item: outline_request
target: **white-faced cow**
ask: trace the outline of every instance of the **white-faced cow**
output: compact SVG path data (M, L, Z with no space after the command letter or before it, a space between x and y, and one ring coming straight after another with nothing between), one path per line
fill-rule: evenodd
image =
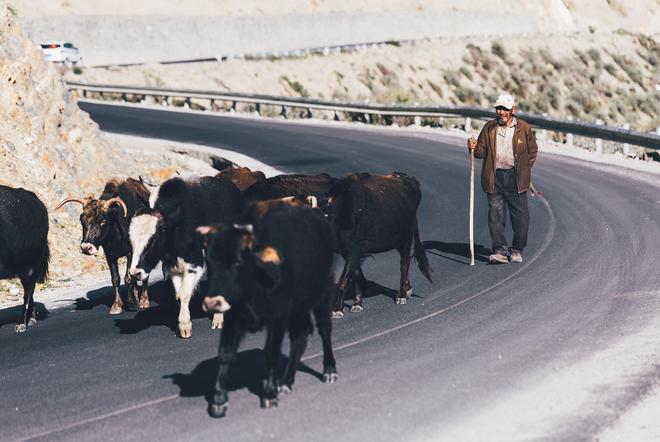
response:
M255 183L267 179L264 173L260 171L253 171L246 167L235 168L233 167L229 167L214 175L219 178L229 180L235 184L242 192Z
M233 223L243 210L245 205L245 199L241 191L231 182L213 177L180 176L169 179L160 186L152 209L146 209L132 219L130 229L130 237L134 252L130 267L130 274L139 280L144 280L158 263L162 260L164 274L172 281L176 297L181 302L178 320L179 333L182 338L189 338L192 334L192 325L189 308L189 302L204 272L204 263L203 252L196 238L195 229L200 226L218 222ZM212 328L222 327L221 314L214 318Z
M0 279L19 277L24 291L24 301L15 328L15 332L25 332L28 325L36 324L36 315L33 297L36 283L43 283L47 277L50 254L47 238L49 229L47 209L34 193L21 188L16 188L0 185Z
M225 324L222 332L219 353L219 371L208 413L215 417L221 417L226 413L228 403L227 388L229 367L245 332L255 332L264 328L267 332L265 351L267 366L267 372L261 404L264 409L277 405L278 391L290 392L294 383L295 375L313 328L312 313L323 345L323 377L325 382L334 382L338 379L331 343L331 314L334 292L332 268L334 251L334 237L330 224L321 212L296 201L273 200L251 203L237 225L216 224L199 228L200 242L204 243L209 283L203 306L207 311L225 314ZM290 339L290 356L284 375L279 381L276 376L276 368L281 352L281 346L286 330Z
M367 283L361 268L361 261L367 255L396 249L400 255L400 285L396 297L396 304L405 304L412 293L409 272L411 257L411 247L414 243L414 254L422 274L431 281L431 269L419 237L417 217L417 210L421 200L421 193L418 181L413 177L395 172L385 176L373 175L366 173L358 173L346 175L334 184L330 190L325 210L329 214L337 239L338 251L345 260L345 265L337 285L337 297L333 317L343 317L343 298L350 287L355 289L351 311L355 312L363 309L362 303Z
M118 263L119 258L126 257L127 263L125 282L127 290L126 302L137 308L144 309L149 308L148 283L143 285L141 295L134 279L129 273L129 266L132 256L132 250L129 234L129 225L134 214L148 206L149 192L141 181L130 178L124 180L113 178L107 182L103 191L98 200L91 195L81 198L70 197L64 200L57 206L56 210L70 202L82 204L82 212L80 218L82 228L81 253L88 255L95 255L102 246L109 267L115 298L109 314L120 314L124 305L119 288L121 282L120 277Z
M252 201L276 199L291 196L301 198L305 198L309 196L313 196L320 200L324 201L330 188L337 179L327 174L312 175L314 176L293 174L287 175L285 174L272 177L254 184L244 191L246 198Z

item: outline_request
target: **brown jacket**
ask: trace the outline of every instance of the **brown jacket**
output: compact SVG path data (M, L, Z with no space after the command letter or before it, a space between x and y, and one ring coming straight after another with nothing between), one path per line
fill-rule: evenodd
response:
M536 159L538 149L534 135L529 124L516 117L517 123L514 133L513 141L514 159L514 167L516 176L517 188L519 193L525 192L529 189L531 180L531 169ZM494 189L496 146L497 120L495 119L488 122L483 128L478 138L475 150L475 157L484 159L482 168L481 181L483 190L488 193L492 193Z

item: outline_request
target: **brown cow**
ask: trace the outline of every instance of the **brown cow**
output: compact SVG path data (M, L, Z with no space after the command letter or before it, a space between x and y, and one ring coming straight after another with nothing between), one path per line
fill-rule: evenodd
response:
M70 197L61 202L55 210L70 202L80 203L83 207L80 219L83 234L80 246L82 254L95 255L102 245L111 275L111 281L114 289L115 299L109 313L118 314L122 312L123 302L119 292L120 278L118 264L118 259L125 256L129 264L132 256L132 249L129 237L129 227L131 219L137 211L149 207L149 192L141 181L130 178L124 180L113 178L107 182L101 195L97 200L92 195L88 195L83 198ZM147 284L143 285L142 293L138 301L138 292L137 283L128 272L128 263L127 270L124 280L128 290L127 301L142 309L148 308L150 304L148 297Z
M260 171L253 171L245 166L240 168L226 168L215 175L216 177L229 180L235 184L241 191L243 191L255 183L267 179L264 173Z

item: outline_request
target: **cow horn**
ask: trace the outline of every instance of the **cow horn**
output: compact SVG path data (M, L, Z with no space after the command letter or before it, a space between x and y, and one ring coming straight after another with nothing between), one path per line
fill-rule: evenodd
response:
M121 198L119 197L115 197L110 199L105 202L105 207L108 208L113 204L117 204L120 205L123 210L124 214L124 218L126 218L128 214L128 210L125 204Z
M68 197L57 205L54 210L57 210L67 203L72 202L76 202L82 204L80 205L85 205L86 201L85 199L76 197Z

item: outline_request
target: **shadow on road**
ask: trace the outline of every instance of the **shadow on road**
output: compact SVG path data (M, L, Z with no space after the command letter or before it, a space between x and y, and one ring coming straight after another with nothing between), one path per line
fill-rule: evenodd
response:
M264 351L259 349L253 349L239 352L230 366L228 391L233 391L247 388L249 392L259 397L263 394L263 381L266 377L266 362ZM177 373L163 376L164 379L172 379L173 383L179 387L181 397L197 397L204 396L206 400L210 401L218 372L218 358L211 358L199 363L190 374ZM309 367L305 363L301 363L297 373L306 373L315 377L320 381L324 380L322 374ZM282 376L289 359L282 354L278 364L278 376Z
M151 303L151 307L145 310L137 311L134 317L126 319L118 318L114 320L115 326L119 328L121 334L135 334L154 326L166 326L176 334L178 331L178 325L179 303L175 301L172 287L170 281L161 281L149 286L149 298ZM202 298L201 294L205 293L206 281L203 281L198 288L197 293L194 295L189 304L191 319L207 318L210 316L202 310Z
M4 309L0 311L0 328L8 324L12 324L12 328L16 323L22 308L22 304L17 306ZM49 315L48 311L43 303L35 302L34 307L37 317L37 323L47 319ZM29 329L34 326L28 326L28 331L31 330Z
M465 264L469 264L470 251L469 250L469 244L465 243L450 243L438 241L424 241L423 244L424 249L435 256L439 256L449 260ZM475 244L475 261L488 262L488 257L492 251L488 248L486 248L480 244ZM456 259L450 256L446 256L446 254L463 257L467 259L466 261Z

